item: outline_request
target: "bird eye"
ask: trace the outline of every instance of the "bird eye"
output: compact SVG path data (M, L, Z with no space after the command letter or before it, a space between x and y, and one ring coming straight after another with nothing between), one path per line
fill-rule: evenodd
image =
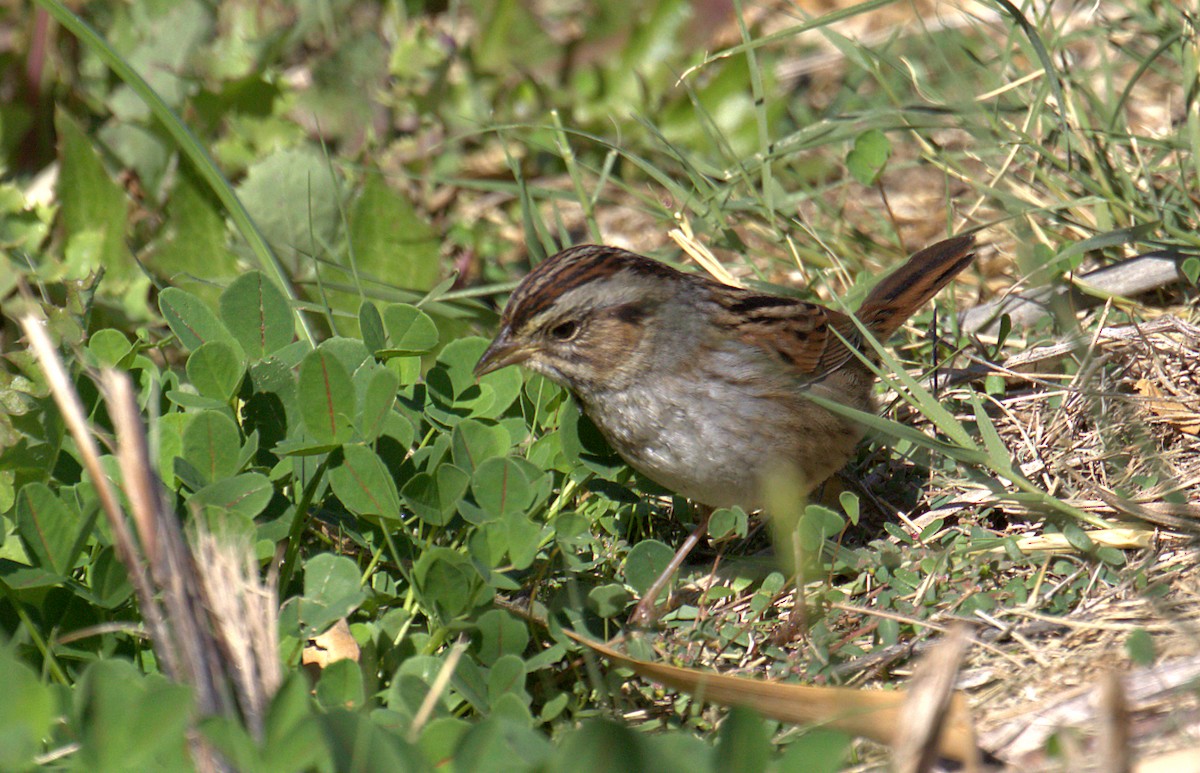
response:
M578 331L578 323L572 320L568 320L558 324L550 329L549 333L552 338L558 341L563 342L568 341L574 337Z

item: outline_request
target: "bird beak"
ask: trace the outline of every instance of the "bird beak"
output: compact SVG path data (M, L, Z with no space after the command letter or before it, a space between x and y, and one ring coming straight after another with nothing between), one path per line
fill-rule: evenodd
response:
M481 357L474 369L474 376L480 377L504 367L524 362L533 354L532 350L518 342L512 340L510 329L505 325Z

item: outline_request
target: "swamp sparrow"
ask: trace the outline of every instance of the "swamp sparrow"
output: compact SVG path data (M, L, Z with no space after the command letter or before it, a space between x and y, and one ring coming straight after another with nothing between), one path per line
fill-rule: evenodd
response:
M537 266L515 289L503 313L500 331L474 368L477 376L518 363L570 389L611 446L638 472L708 509L736 505L749 509L761 506L761 475L784 463L796 469L807 493L843 467L865 432L861 426L805 399L815 394L860 410L872 410L874 375L852 348L870 360L877 359L852 318L841 312L808 302L725 285L701 275L683 273L657 261L617 248L587 245L566 249ZM973 260L973 236L958 236L921 250L872 289L855 316L881 342ZM653 619L654 599L700 536L707 518L702 516L698 527L659 581L643 596L632 619L641 623Z

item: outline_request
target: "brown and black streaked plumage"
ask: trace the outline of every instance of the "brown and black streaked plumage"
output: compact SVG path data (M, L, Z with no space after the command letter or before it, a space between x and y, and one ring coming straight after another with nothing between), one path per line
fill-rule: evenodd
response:
M727 286L700 275L684 273L640 255L610 247L587 245L566 249L536 267L513 293L503 313L500 331L476 367L477 374L520 363L571 389L602 433L631 466L666 487L704 505L758 507L761 474L779 464L793 465L811 489L844 465L862 434L862 428L805 399L815 393L862 410L871 410L873 374L847 346L861 340L860 329L847 314L812 303ZM972 260L973 236L959 236L922 250L870 291L856 316L876 338L885 339Z
M874 349L861 346L861 328L846 314L816 304L729 287L702 276L683 273L655 261L620 249L588 245L565 250L536 267L513 293L502 315L500 331L475 368L480 375L511 364L522 364L571 389L609 442L632 467L669 489L711 509L736 504L750 509L760 506L762 477L781 465L792 466L809 490L837 471L851 455L864 430L808 398L818 395L861 410L871 410L874 375L851 347L872 358ZM973 237L963 236L942 241L916 254L871 291L855 316L877 339L885 339L972 260ZM707 518L703 517L670 564L639 601L631 621L641 624L653 620L655 600L701 535Z

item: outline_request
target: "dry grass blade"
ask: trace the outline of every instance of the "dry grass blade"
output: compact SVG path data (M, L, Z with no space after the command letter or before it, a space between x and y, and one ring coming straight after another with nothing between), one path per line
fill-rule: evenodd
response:
M232 541L229 537L215 535L200 527L193 542L204 601L219 644L242 716L253 737L263 742L265 716L271 700L283 680L279 656L278 623L279 602L273 581L261 581L252 546L248 542Z
M165 645L169 638L152 590L149 576L138 557L138 549L110 483L101 466L99 451L77 394L40 320L32 315L27 315L20 320L30 346L42 367L53 397L76 444L112 532L115 551L125 568L136 593L159 660L166 674L177 675L179 666L173 650Z
M1132 768L1130 745L1130 723L1123 688L1120 679L1115 672L1109 671L1101 678L1099 702L1099 737L1102 750L1100 767L1103 773L1128 773Z
M904 702L903 732L898 733L895 744L894 769L900 773L918 773L929 770L936 760L939 750L938 739L947 721L952 719L951 712L956 678L970 641L968 630L961 624L951 629L943 639L923 657L908 684L907 696ZM972 738L966 748L976 751L974 755L962 760L969 771L977 770L979 765L978 752ZM963 731L973 733L972 726L965 715L955 718L963 723Z
M163 672L174 680L192 686L198 716L241 716L255 737L263 739L265 711L281 680L277 634L278 601L271 584L259 582L256 562L249 544L234 544L200 530L195 554L189 546L151 462L133 388L128 375L107 369L100 381L117 434L117 458L137 533L137 540L128 529L125 515L101 465L99 451L77 395L39 320L27 316L21 323L48 379L51 391L76 442L111 528L115 548L137 593L140 608ZM190 751L197 768L208 772L231 769L198 733L190 733Z
M629 657L608 646L564 629L569 638L648 679L690 693L698 699L725 706L751 708L765 717L802 725L819 725L890 745L897 744L905 731L906 694L902 691L872 691L835 687L823 687L782 683L732 676L644 661ZM978 754L965 701L961 695L955 694L949 698L944 720L935 747L939 756L961 762L975 759Z
M107 393L109 407L118 436L118 456L124 485L135 514L135 521L153 581L161 593L167 627L181 672L175 676L197 689L197 706L204 715L226 713L230 708L228 695L224 687L224 662L208 623L204 605L200 593L201 583L192 554L185 542L178 521L165 505L163 490L152 469L134 395L127 375L108 370L103 374L102 383Z

